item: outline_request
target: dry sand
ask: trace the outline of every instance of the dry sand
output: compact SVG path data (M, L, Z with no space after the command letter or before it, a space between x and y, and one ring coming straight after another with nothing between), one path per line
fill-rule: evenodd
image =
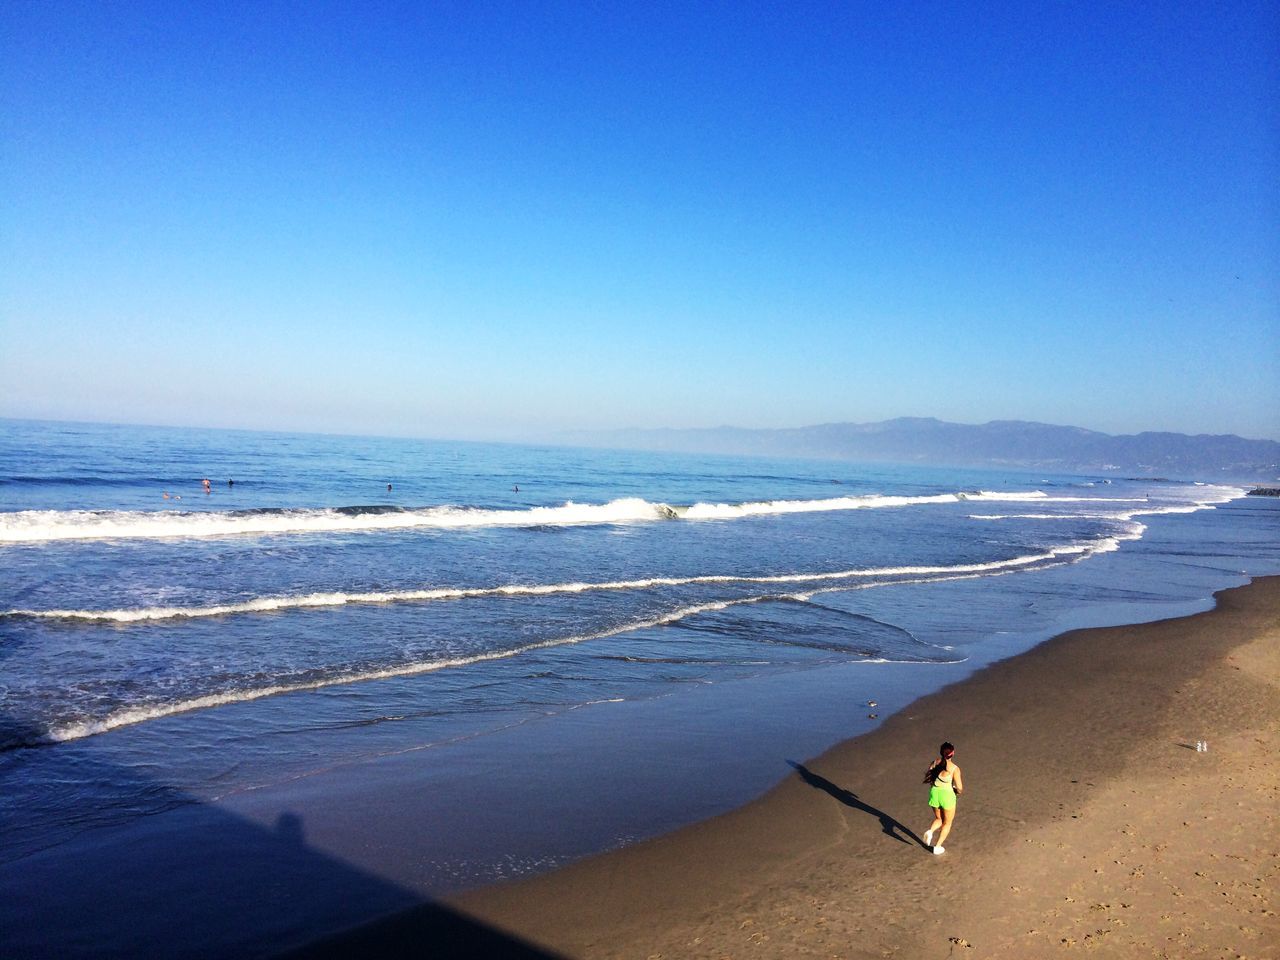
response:
M1220 594L1214 612L1156 624L1071 632L915 703L876 730L797 767L795 775L742 809L665 837L585 861L548 875L459 897L450 904L473 919L551 954L593 958L973 957L1280 958L1280 924L1270 899L1280 872L1280 577ZM930 821L921 776L943 738L955 742L966 786L946 854L935 858L916 837ZM453 953L433 950L426 907L331 940L307 953L331 956ZM1196 753L1195 740L1208 739L1209 752Z

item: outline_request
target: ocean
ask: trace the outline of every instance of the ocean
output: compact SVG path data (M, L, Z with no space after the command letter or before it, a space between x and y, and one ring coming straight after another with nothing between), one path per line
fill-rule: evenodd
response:
M697 820L745 802L787 775L783 758L803 759L868 728L917 697L1069 628L1160 619L1210 608L1212 592L1280 571L1280 504L1225 482L1118 475L1084 476L413 440L0 420L0 880L19 887L25 866L196 806L270 820L279 791L343 793L384 776L422 792L390 884L421 897L528 874ZM330 851L348 851L335 827Z

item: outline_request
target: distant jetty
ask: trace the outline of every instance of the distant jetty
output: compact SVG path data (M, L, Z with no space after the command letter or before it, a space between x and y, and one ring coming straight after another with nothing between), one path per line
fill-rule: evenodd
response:
M1261 496L1280 497L1280 488L1274 487L1258 487L1247 492L1249 496Z

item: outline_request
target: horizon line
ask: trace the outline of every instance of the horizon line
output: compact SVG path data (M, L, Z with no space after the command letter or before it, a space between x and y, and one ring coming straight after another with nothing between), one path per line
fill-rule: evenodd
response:
M1234 438L1251 442L1280 443L1280 437L1249 437L1234 433L1193 433L1171 430L1141 430L1129 433L1113 433L1079 425L1004 417L994 418L978 423L948 420L935 416L917 416L905 415L870 421L848 420L832 420L781 427L744 426L729 424L677 427L668 426L646 427L632 425L611 427L556 427L533 435L539 439L482 439L403 433L364 433L334 430L275 427L222 426L211 424L149 423L102 419L14 416L0 413L0 421L70 424L172 430L197 430L374 439L420 440L444 443L486 443L519 445L575 447L582 444L552 441L551 437L602 435L632 432L707 432L725 430L774 433L833 426L871 426L903 421L930 421L953 426L982 427L998 423L1016 423L1036 426L1080 430L1112 438L1136 437L1146 435L1166 435L1193 438Z

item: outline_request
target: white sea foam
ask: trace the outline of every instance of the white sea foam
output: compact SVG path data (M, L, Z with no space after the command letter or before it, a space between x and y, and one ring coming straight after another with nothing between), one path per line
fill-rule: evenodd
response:
M955 503L963 495L949 493L914 497L876 495L833 498L818 500L785 500L739 503L697 503L685 508L674 508L677 515L683 518L700 520L713 519L719 520L768 515L899 507L943 503Z
M0 542L35 542L59 540L197 538L239 535L370 532L421 528L442 529L483 527L593 524L662 519L672 513L669 507L633 497L596 505L568 502L560 506L501 510L444 506L416 510L344 509L296 509L231 512L119 511L22 511L0 515Z
M107 611L7 611L7 615L109 619L123 621L243 613L292 608L420 600L437 600L486 595L555 593L615 589L641 589L651 586L724 583L811 584L815 587L800 596L842 589L871 587L894 582L893 577L912 576L934 581L1005 575L1040 564L1058 561L1074 562L1118 549L1122 541L1140 538L1146 526L1133 518L1139 515L1192 512L1212 507L1212 502L1202 501L1192 505L1166 505L1114 515L1111 519L1128 521L1124 531L1105 538L1061 545L1041 552L994 562L945 566L910 566L765 576L710 575L684 578L648 578L639 580L539 585L518 584L484 588L444 588L378 593L322 593L293 597L272 597L199 608L153 608ZM550 639L473 656L417 662L294 682L284 681L259 687L236 688L165 703L154 703L121 709L101 718L54 725L46 734L49 741L78 739L136 723L200 709L364 681L409 676L486 661L506 659L538 649L574 644L672 623L693 615L769 599L758 596L696 604L645 620L624 624L594 633ZM1004 499L1056 500L1037 492ZM1219 502L1235 498L1225 495Z
M674 623L691 616L770 599L767 595L694 604L662 615L592 633L545 640L508 649L462 657L417 662L364 671L343 673L315 680L279 683L260 687L234 689L176 701L125 708L100 719L60 724L48 730L48 741L64 741L88 737L121 727L176 714L274 696L374 680L411 676L483 662L506 659L540 649L575 644ZM830 581L878 576L919 575L932 582L1011 573L1033 564L1071 558L1070 562L1118 549L1120 540L1141 536L1141 523L1126 535L1108 537L1090 542L1062 545L1043 552L990 563L943 566L915 566L761 577L715 576L684 578L658 578L590 584L568 584L525 587L519 585L478 590L424 591L439 600L441 594L460 596L534 591L542 593L596 589L623 589L644 585L733 582L771 584ZM845 585L818 587L796 598L842 589ZM12 611L24 615L66 615L50 611L42 613ZM858 584L867 588L896 581ZM890 662L881 658L873 662Z
M1093 519L1103 518L1103 515L1070 513L1053 514L1018 513L1020 514L968 514L969 519L978 520L1036 519L1041 520L1076 520L1088 518Z
M675 520L732 520L759 516L815 512L892 508L966 501L989 502L1124 502L1104 498L1050 497L1041 491L1003 492L977 491L918 496L867 495L810 500L782 500L736 503L698 503L680 507L633 497L600 504L565 503L558 506L506 509L440 506L409 510L305 508L273 510L188 512L166 511L17 511L0 513L0 544L87 540L201 538L243 535L336 534L424 529L440 530L485 527L561 526Z
M362 592L331 592L263 597L238 602L188 607L168 606L116 609L12 609L0 613L0 617L88 620L126 623L184 618L200 618L346 605L423 602L494 596L534 596L722 584L785 584L919 576L956 573L982 573L1052 561L1059 557L1110 551L1110 537L1097 540L1056 546L1042 552L978 564L900 566L766 575L716 574L682 577L653 577L628 580L545 584L511 584L488 587L441 587L392 591Z
M279 683L261 687L233 689L187 699L120 709L100 719L64 723L50 728L46 735L47 742L59 742L84 738L122 727L181 713L261 699L282 694L310 691L366 681L414 676L482 662L509 659L532 651L581 643L671 624L695 615L775 599L769 596L755 596L692 605L657 616L624 624L594 633L554 638L510 648L463 657L423 661L364 671L344 673L314 680ZM936 577L937 580L958 579L982 575L976 571ZM976 570L987 565L972 565L965 567L919 569ZM892 661L886 658L867 658L869 663L910 662L914 661ZM596 702L621 702L620 697Z
M1173 514L1185 514L1214 509L1219 505L1243 496L1245 492L1242 488L1218 487L1216 496L1208 499L1202 497L1190 503L1172 504L1167 503L1157 504L1144 500L1138 501L1104 498L1054 498L1055 502L1104 502L1113 503L1140 502L1145 505L1136 508L1113 512L1089 510L1084 512L1066 511L1059 513L970 514L968 519L981 520L997 520L1020 519L1053 520L1102 519L1106 520L1129 521L1138 516L1153 516Z
M716 584L776 584L855 580L859 578L920 576L992 572L1008 568L1014 569L1068 555L1106 553L1117 548L1119 540L1110 538L1055 547L1045 552L975 565L889 567L770 575L714 574L686 577L656 577L614 581L543 584L512 584L487 587L438 587L391 591L321 592L299 595L268 596L233 602L199 606L165 606L113 609L12 609L0 612L0 617L17 617L103 621L125 623L186 618L198 618L363 604L423 602L492 596L533 596L602 591L615 591ZM1057 520L1064 519L1106 519L1131 524L1122 540L1138 538L1147 527L1133 519L1138 516L1190 513L1214 507L1244 494L1243 489L1222 487L1216 498L1188 504L1151 505L1123 512L1071 513L968 514L970 519L988 521L1018 519ZM1038 491L1006 495L982 493L969 496L1034 500L1055 500ZM834 501L780 501L784 504L830 503ZM748 508L769 506L761 503L737 505ZM1110 498L1069 498L1077 500L1106 500ZM837 498L837 503L851 498Z
M150 704L118 710L100 719L67 723L51 727L46 736L47 741L59 742L83 738L121 727L186 712L260 699L281 694L308 691L366 681L413 676L482 662L506 659L536 650L575 644L672 623L696 614L721 610L731 606L756 602L762 598L754 597L736 600L710 602L687 607L644 620L629 623L594 633L555 638L510 648L463 657L423 661L358 672L344 673L314 680L280 683L261 687L239 688L182 700Z

